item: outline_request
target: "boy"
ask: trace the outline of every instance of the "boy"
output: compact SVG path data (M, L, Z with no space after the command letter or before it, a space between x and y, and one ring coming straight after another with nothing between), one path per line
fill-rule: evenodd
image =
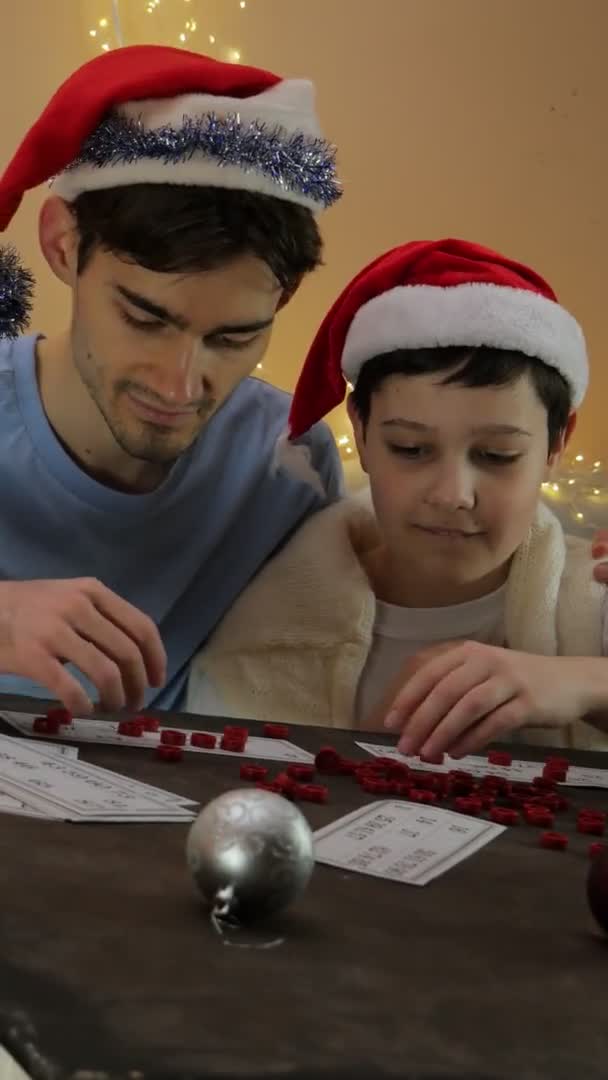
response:
M0 692L55 696L76 714L90 712L95 696L106 709L178 706L192 656L247 582L299 523L340 493L340 470L333 440L324 424L305 435L302 447L319 473L317 489L274 467L275 444L287 420L288 396L251 377L265 354L276 314L320 261L321 241L314 215L339 198L333 150L320 136L311 84L169 47L139 46L103 54L68 78L27 136L0 181L0 231L8 226L26 190L52 178L52 193L40 212L40 243L51 272L72 291L71 325L58 337L27 336L0 346ZM15 337L25 312L18 286L29 286L9 254L0 266L0 334Z
M593 580L589 545L564 536L558 521L539 500L540 488L570 438L587 383L587 356L582 332L542 279L531 270L476 245L452 240L407 244L377 259L348 285L323 322L302 371L289 416L291 437L299 436L342 400L346 379L354 386L347 405L361 461L370 479L370 493L324 511L305 526L239 599L195 664L190 684L188 708L303 723L396 730L403 751L461 755L523 728L529 738L582 745L605 745L605 735L583 719L608 708L608 665L604 659L604 588Z

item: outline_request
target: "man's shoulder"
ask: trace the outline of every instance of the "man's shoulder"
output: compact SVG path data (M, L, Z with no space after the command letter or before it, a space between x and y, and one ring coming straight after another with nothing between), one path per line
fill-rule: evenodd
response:
M255 377L248 377L235 390L224 407L227 412L246 410L253 424L262 421L275 431L286 431L292 398L292 394ZM310 443L333 438L325 422L321 421L313 426L298 442Z

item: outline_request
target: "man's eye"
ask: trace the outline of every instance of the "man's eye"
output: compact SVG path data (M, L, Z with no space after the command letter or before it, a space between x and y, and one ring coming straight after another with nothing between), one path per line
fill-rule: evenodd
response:
M212 343L217 347L224 349L240 350L249 347L256 339L257 335L254 335L247 338L232 338L224 335L220 335L213 338Z
M128 325L143 331L146 332L153 332L162 329L165 325L162 321L154 319L152 320L145 320L136 318L122 308L120 310L120 314L122 318Z

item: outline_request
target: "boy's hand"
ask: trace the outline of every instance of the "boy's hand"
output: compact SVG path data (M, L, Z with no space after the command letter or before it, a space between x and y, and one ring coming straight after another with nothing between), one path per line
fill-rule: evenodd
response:
M446 751L454 757L476 752L486 745L523 726L554 727L565 726L595 710L606 709L608 702L608 663L607 659L572 657L544 657L474 642L467 641L429 659L418 668L395 698L385 724L389 730L400 732L398 749L405 754L423 753L431 758Z
M592 557L595 559L602 559L603 561L595 565L593 573L595 580L604 585L608 585L608 529L596 531L592 540Z

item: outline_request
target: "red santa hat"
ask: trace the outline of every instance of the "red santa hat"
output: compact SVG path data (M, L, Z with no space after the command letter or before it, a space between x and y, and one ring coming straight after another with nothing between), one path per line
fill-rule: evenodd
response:
M287 80L264 70L222 62L180 49L148 45L128 47L102 54L76 71L59 89L23 141L0 181L0 232L7 228L27 191L49 180L55 193L72 202L81 192L142 183L164 183L223 187L267 194L320 211L340 198L341 191L336 176L334 149L322 136L315 111L314 88L307 80ZM28 283L17 278L14 252L0 261L0 334L19 331L18 313L20 289Z
M481 346L520 351L557 369L570 384L575 408L582 402L588 384L588 362L584 336L578 323L559 303L551 287L533 270L478 245L454 239L412 242L393 249L367 266L348 284L323 321L306 358L293 397L289 422L289 438L296 439L343 401L347 383L355 384L363 366L370 358L399 349Z

